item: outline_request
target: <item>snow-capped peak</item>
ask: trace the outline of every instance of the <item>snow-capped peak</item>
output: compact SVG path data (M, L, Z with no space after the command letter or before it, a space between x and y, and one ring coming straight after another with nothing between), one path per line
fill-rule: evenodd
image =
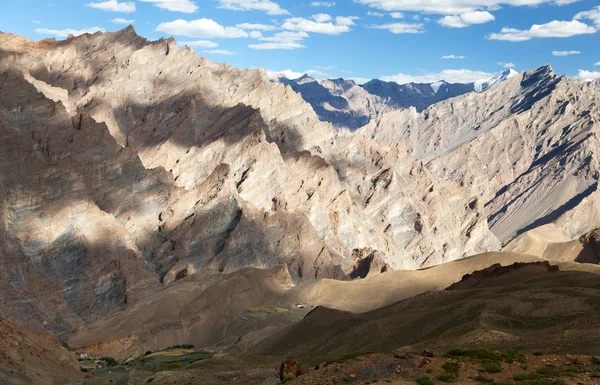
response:
M490 78L474 82L474 88L476 92L480 92L484 91L493 86L515 76L519 74L518 72L512 69L507 69L501 73L494 76Z

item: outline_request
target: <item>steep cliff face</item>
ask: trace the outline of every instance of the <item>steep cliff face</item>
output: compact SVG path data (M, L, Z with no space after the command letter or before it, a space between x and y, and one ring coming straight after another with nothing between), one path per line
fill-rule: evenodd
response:
M431 171L445 178L457 181L483 200L492 230L501 240L507 241L519 233L546 223L558 221L570 237L576 237L598 226L598 210L595 201L599 171L598 160L599 82L584 82L557 77L548 65L509 79L483 93L473 93L437 104L419 114L413 110L387 113L364 129L363 133L382 143L398 140L405 141L410 153L423 161Z
M285 265L296 284L324 277L345 279L364 262L355 258L378 250L378 263L393 269L413 269L499 248L499 243L488 229L482 203L457 182L441 179L408 153L402 143L377 142L364 135L335 134L331 125L320 121L306 102L289 87L270 82L263 71L242 71L197 57L189 48L178 49L173 40L145 41L130 27L116 33L98 33L60 41L44 40L36 43L13 35L0 34L0 132L5 139L0 145L0 232L6 241L0 245L1 302L0 316L34 324L66 336L72 329L132 306L164 289L188 278L228 274L247 267L269 269Z

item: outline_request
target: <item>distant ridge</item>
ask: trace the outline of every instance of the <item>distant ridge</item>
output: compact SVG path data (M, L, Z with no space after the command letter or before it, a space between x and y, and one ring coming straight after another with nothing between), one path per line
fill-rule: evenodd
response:
M482 92L518 74L514 69L508 69L492 77L469 83L450 83L442 80L431 83L413 83L399 84L395 82L373 79L361 85L350 79L328 79L318 80L306 74L296 79L290 79L284 76L277 77L275 81L288 85L302 96L313 108L321 120L329 122L339 129L346 129L353 131L365 125L384 111L391 109L404 109L413 107L419 112L436 103L471 92Z

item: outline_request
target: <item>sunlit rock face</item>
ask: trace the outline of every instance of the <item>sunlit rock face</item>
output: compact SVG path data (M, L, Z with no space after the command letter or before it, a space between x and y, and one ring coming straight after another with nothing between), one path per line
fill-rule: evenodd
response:
M183 280L231 273L246 267L269 269L284 265L294 285L324 277L342 279L361 277L365 258L377 254L368 274L387 269L416 269L501 247L499 242L489 230L483 203L476 190L430 171L416 153L412 141L405 143L368 134L336 134L331 125L320 121L310 106L288 86L270 82L262 70L243 71L200 58L189 48L178 48L173 40L145 41L130 27L116 33L98 33L60 41L44 40L36 43L13 35L0 34L0 213L0 305L1 317L37 325L65 336L75 328L131 306Z
M600 172L598 161L598 133L600 117L600 81L586 82L556 76L549 65L513 77L481 93L473 93L439 103L420 113L413 110L389 112L362 129L362 134L371 136L378 143L402 141L406 144L409 154L423 161L431 172L443 178L456 181L466 188L485 205L485 209L491 229L498 238L505 242L517 235L536 227L554 222L566 238L574 239L600 225L600 212L597 189Z

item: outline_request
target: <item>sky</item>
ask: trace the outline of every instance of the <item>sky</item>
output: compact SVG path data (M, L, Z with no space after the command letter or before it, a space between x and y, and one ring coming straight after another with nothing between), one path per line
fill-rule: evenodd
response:
M88 32L115 31L132 24L138 34L152 40L173 36L180 45L187 44L200 55L241 68L265 68L271 77L281 73L291 78L298 77L305 73L317 78L351 78L361 83L376 78L400 83L445 80L451 82L469 82L489 77L508 68L521 71L551 63L557 74L589 80L600 76L600 0L345 0L323 1L301 0L0 0L0 31L19 34L35 40L52 37L59 39Z

